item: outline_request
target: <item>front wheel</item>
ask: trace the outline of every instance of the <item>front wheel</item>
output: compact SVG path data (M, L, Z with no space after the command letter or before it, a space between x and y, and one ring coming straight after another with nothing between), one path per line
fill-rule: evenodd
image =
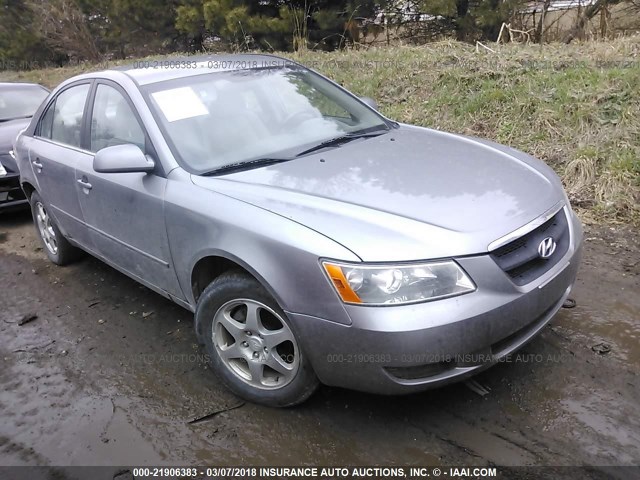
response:
M256 280L240 271L221 275L207 287L199 299L196 311L197 323L201 325L208 357L213 370L229 389L239 396L253 402L270 406L285 407L302 403L315 391L319 383L290 326L283 311Z

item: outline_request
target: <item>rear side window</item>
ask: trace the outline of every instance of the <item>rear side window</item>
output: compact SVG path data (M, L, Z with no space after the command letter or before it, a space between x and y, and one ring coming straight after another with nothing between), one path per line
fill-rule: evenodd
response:
M68 145L81 148L81 138L83 115L85 105L90 86L89 84L83 84L69 88L58 95L54 102L49 108L41 120L39 130L41 137L46 138Z
M91 122L91 151L96 152L107 147L125 144L133 144L138 146L141 150L145 151L145 134L132 109L126 99L116 88L100 83L97 88Z
M53 116L55 109L55 100L49 107L44 115L41 120L38 129L38 135L42 137L51 139L52 132L52 128Z

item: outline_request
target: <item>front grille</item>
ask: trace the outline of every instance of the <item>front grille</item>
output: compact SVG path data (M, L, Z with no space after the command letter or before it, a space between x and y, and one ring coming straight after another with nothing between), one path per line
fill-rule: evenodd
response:
M443 362L432 363L420 365L404 367L385 367L388 373L389 373L395 377L404 380L412 380L432 377L453 369L456 367L456 363L452 361L441 361Z
M567 218L564 209L561 210L539 227L519 238L491 252L491 256L498 265L511 279L518 286L524 285L538 278L557 264L567 251L569 247L569 231ZM557 246L554 253L547 259L541 258L538 252L539 245L546 237L552 237Z

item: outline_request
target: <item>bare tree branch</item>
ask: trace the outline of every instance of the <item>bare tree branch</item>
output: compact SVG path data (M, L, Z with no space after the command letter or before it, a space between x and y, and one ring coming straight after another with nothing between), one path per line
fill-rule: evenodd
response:
M54 50L80 60L98 61L101 57L94 39L87 26L87 20L75 0L29 0L25 3L32 11L34 15L34 25L48 46Z
M567 44L571 43L584 29L589 21L603 9L620 2L622 0L596 0L596 2L586 8L578 20L576 24L567 34L562 41Z

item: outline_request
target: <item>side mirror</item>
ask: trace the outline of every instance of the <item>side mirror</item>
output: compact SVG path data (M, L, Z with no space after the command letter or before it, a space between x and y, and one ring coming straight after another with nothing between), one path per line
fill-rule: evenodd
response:
M360 97L360 99L361 101L375 110L378 110L378 105L376 101L372 98L368 97Z
M94 157L93 164L94 171L101 173L120 173L143 172L149 172L153 170L155 166L154 162L146 156L138 146L131 144L124 144L104 148L98 151Z

